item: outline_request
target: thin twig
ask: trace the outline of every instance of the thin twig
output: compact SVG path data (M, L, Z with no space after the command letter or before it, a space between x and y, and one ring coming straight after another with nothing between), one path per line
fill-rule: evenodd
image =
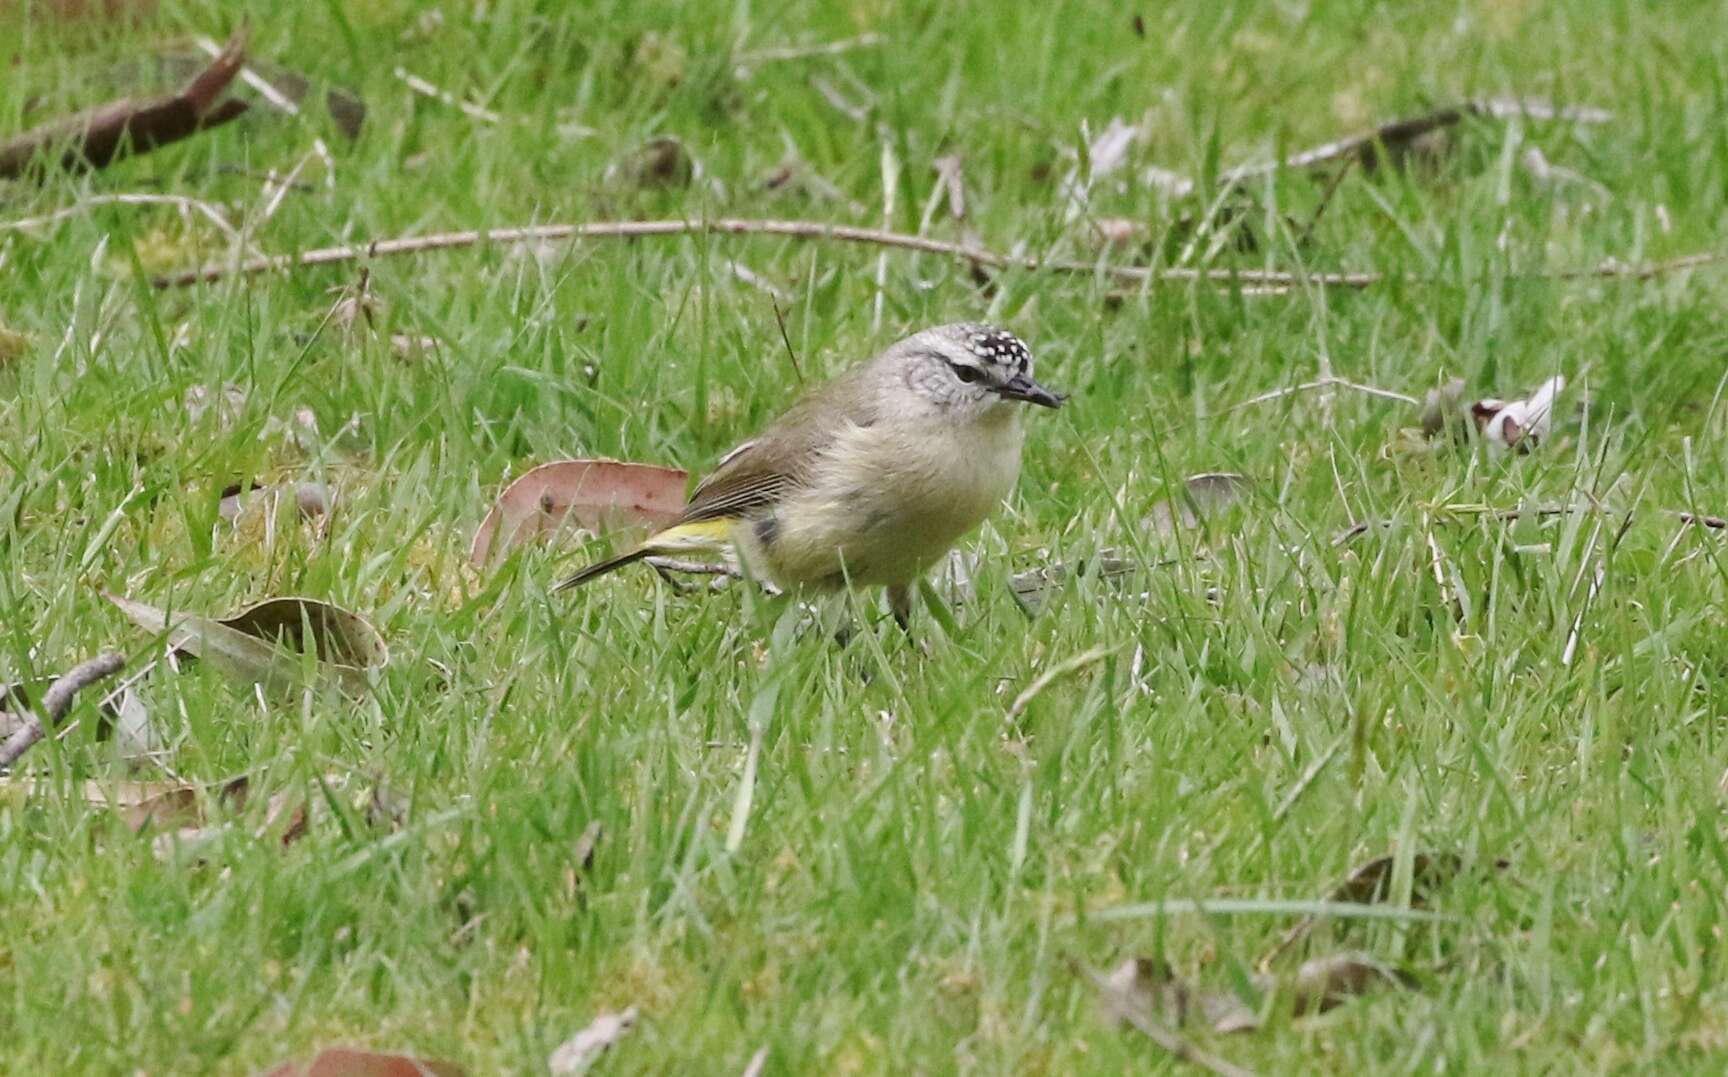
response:
M1311 236L1349 171L1357 163L1358 157L1347 157L1333 173L1319 203L1308 221L1294 241L1298 245L1305 243Z
M771 62L786 61L839 54L850 50L878 45L885 39L881 34L870 32L851 38L805 46L774 47L741 52L734 56L734 63L748 66Z
M498 124L503 122L504 117L498 113L480 106L464 101L447 91L410 72L400 66L396 66L392 73L413 91L458 109L470 117L487 123Z
M1211 1053L1191 1042L1147 1013L1145 1007L1135 1005L1104 976L1084 965L1075 965L1098 993L1106 1009L1117 1018L1130 1026L1176 1058L1220 1077L1256 1077L1254 1072Z
M181 287L225 278L381 257L478 246L610 238L639 238L694 235L766 235L887 247L947 256L988 268L1099 275L1126 280L1156 282L1202 281L1243 286L1297 287L1302 285L1367 288L1392 278L1377 272L1302 272L1248 269L1136 266L1002 254L986 248L884 230L804 220L719 218L700 220L634 220L528 226L403 236L248 260L235 265L213 264L159 276L151 282L158 288ZM1728 251L1697 253L1662 262L1633 265L1610 261L1595 268L1528 274L1522 279L1648 279L1668 273L1715 264L1728 259ZM1419 283L1422 277L1397 278Z
M266 180L264 186L265 201L260 210L257 219L250 224L250 230L255 234L261 226L269 222L278 210L290 191L297 189L297 179L305 167L315 155L309 152L299 160L285 177L279 179L272 173Z
M124 658L117 653L107 652L80 664L54 681L43 696L39 715L25 711L25 723L0 746L0 767L10 768L26 751L45 736L47 729L57 723L69 708L77 692L119 671L124 665Z
M764 1070L769 1053L769 1047L764 1045L753 1054L742 1073L741 1077L760 1077Z
M1728 520L1721 517L1695 514L1690 512L1679 511L1674 514L1682 523L1700 526L1711 529L1720 530L1728 530Z
M797 382L802 385L804 380L798 358L789 338L784 316L778 302L773 302L773 308L778 328Z
M868 109L851 102L832 82L819 76L811 79L810 84L829 105L844 114L855 123L865 123L869 115Z
M1328 375L1311 381L1266 392L1212 414L1221 415L1292 395L1323 388L1345 388L1379 398L1405 403L1414 406L1419 405L1420 401L1411 396L1391 390L1352 381L1335 376Z

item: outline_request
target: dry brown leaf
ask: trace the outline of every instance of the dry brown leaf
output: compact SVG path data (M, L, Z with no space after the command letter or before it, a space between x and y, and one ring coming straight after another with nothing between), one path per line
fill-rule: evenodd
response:
M464 1077L464 1069L452 1063L418 1058L413 1056L381 1053L346 1047L324 1048L309 1064L284 1063L265 1072L261 1077Z
M640 187L687 187L700 172L682 140L671 136L657 136L636 147L608 169L606 175L607 181L618 181Z
M1252 485L1252 481L1237 473L1204 473L1191 476L1184 481L1184 490L1175 497L1155 503L1145 523L1159 535L1171 535L1180 527L1190 529L1199 526L1203 519L1236 502Z
M554 462L535 467L508 486L476 532L469 554L472 564L483 567L496 552L507 551L532 538L572 525L598 531L612 526L638 524L659 528L672 522L684 508L687 474L679 469L609 460L578 459Z
M1396 861L1396 855L1388 854L1361 864L1327 896L1327 901L1365 904L1379 903L1386 899ZM1462 860L1457 854L1417 852L1411 856L1412 906L1422 906L1431 891L1444 885L1457 875L1462 866Z
M1349 999L1380 987L1412 989L1418 986L1418 981L1408 973L1361 952L1345 952L1311 959L1299 967L1291 987L1294 1000L1294 1013L1299 1016L1312 1013L1323 1013Z
M27 352L33 340L28 335L0 326L0 368L21 359Z
M239 385L229 383L219 389L203 384L191 386L183 396L183 404L191 422L197 422L207 413L212 414L219 426L226 428L235 424L243 412L248 399L247 391Z
M147 827L160 830L200 826L206 821L206 805L215 800L236 811L243 806L249 790L249 778L243 776L228 781L203 785L177 781L88 780L77 786L79 798L92 807L117 812L128 829L136 834ZM15 776L0 783L0 791L10 794L31 795L42 791L58 795L62 783Z
M1106 1007L1117 1011L1128 1006L1174 1028L1195 1021L1220 1034L1254 1030L1262 1023L1258 1013L1232 992L1197 989L1175 976L1166 963L1146 958L1128 958L1104 978L1109 990L1115 994Z
M1165 963L1145 958L1128 958L1100 981L1100 989L1109 993L1103 1000L1108 1015L1119 1018L1135 1011L1172 1028L1198 1023L1218 1034L1254 1031L1263 1026L1262 1017L1233 991L1199 988L1175 976ZM1346 952L1313 959L1303 964L1288 983L1264 972L1251 977L1255 990L1263 995L1285 990L1291 999L1292 1015L1299 1017L1325 1012L1354 997L1382 987L1414 989L1419 983L1409 974L1362 952Z
M357 614L318 600L297 597L269 598L222 620L178 613L172 615L158 608L106 592L104 596L136 624L150 632L167 632L172 646L181 653L199 657L235 679L276 688L293 687L300 683L301 655L309 651L316 655L318 672L329 676L351 694L364 694L368 686L366 670L382 667L388 662L388 647L373 627Z
M126 97L26 131L0 146L0 178L15 178L50 167L73 171L102 168L126 154L141 154L235 119L249 108L244 101L221 98L243 65L247 30L237 30L221 54L177 93L140 100Z
M1062 585L1071 575L1092 576L1106 580L1118 580L1132 575L1138 566L1138 562L1121 554L1118 550L1107 548L1089 561L1053 564L1014 575L1009 582L1011 593L1027 616L1037 616L1048 602L1048 592Z

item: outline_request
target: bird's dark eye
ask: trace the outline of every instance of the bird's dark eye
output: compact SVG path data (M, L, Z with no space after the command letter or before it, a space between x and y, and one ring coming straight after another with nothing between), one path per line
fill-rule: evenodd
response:
M956 376L962 383L969 384L975 383L981 379L983 375L977 368L952 362L951 366Z

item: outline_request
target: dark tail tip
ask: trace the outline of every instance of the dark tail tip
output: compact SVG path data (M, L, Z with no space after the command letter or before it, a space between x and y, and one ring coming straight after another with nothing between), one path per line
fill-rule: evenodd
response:
M559 593L582 585L601 576L650 556L651 551L643 547L626 553L588 565L554 586L553 593Z

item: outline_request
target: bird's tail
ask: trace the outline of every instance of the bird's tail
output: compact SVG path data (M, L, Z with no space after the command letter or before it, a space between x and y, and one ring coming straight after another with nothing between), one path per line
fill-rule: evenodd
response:
M589 565L557 584L553 590L559 592L580 586L598 577L651 556L699 551L714 551L724 546L730 535L734 519L724 518L678 524L655 534L634 549Z
M622 554L596 562L586 566L554 586L554 593L577 587L603 575L652 555L654 551L645 545Z

